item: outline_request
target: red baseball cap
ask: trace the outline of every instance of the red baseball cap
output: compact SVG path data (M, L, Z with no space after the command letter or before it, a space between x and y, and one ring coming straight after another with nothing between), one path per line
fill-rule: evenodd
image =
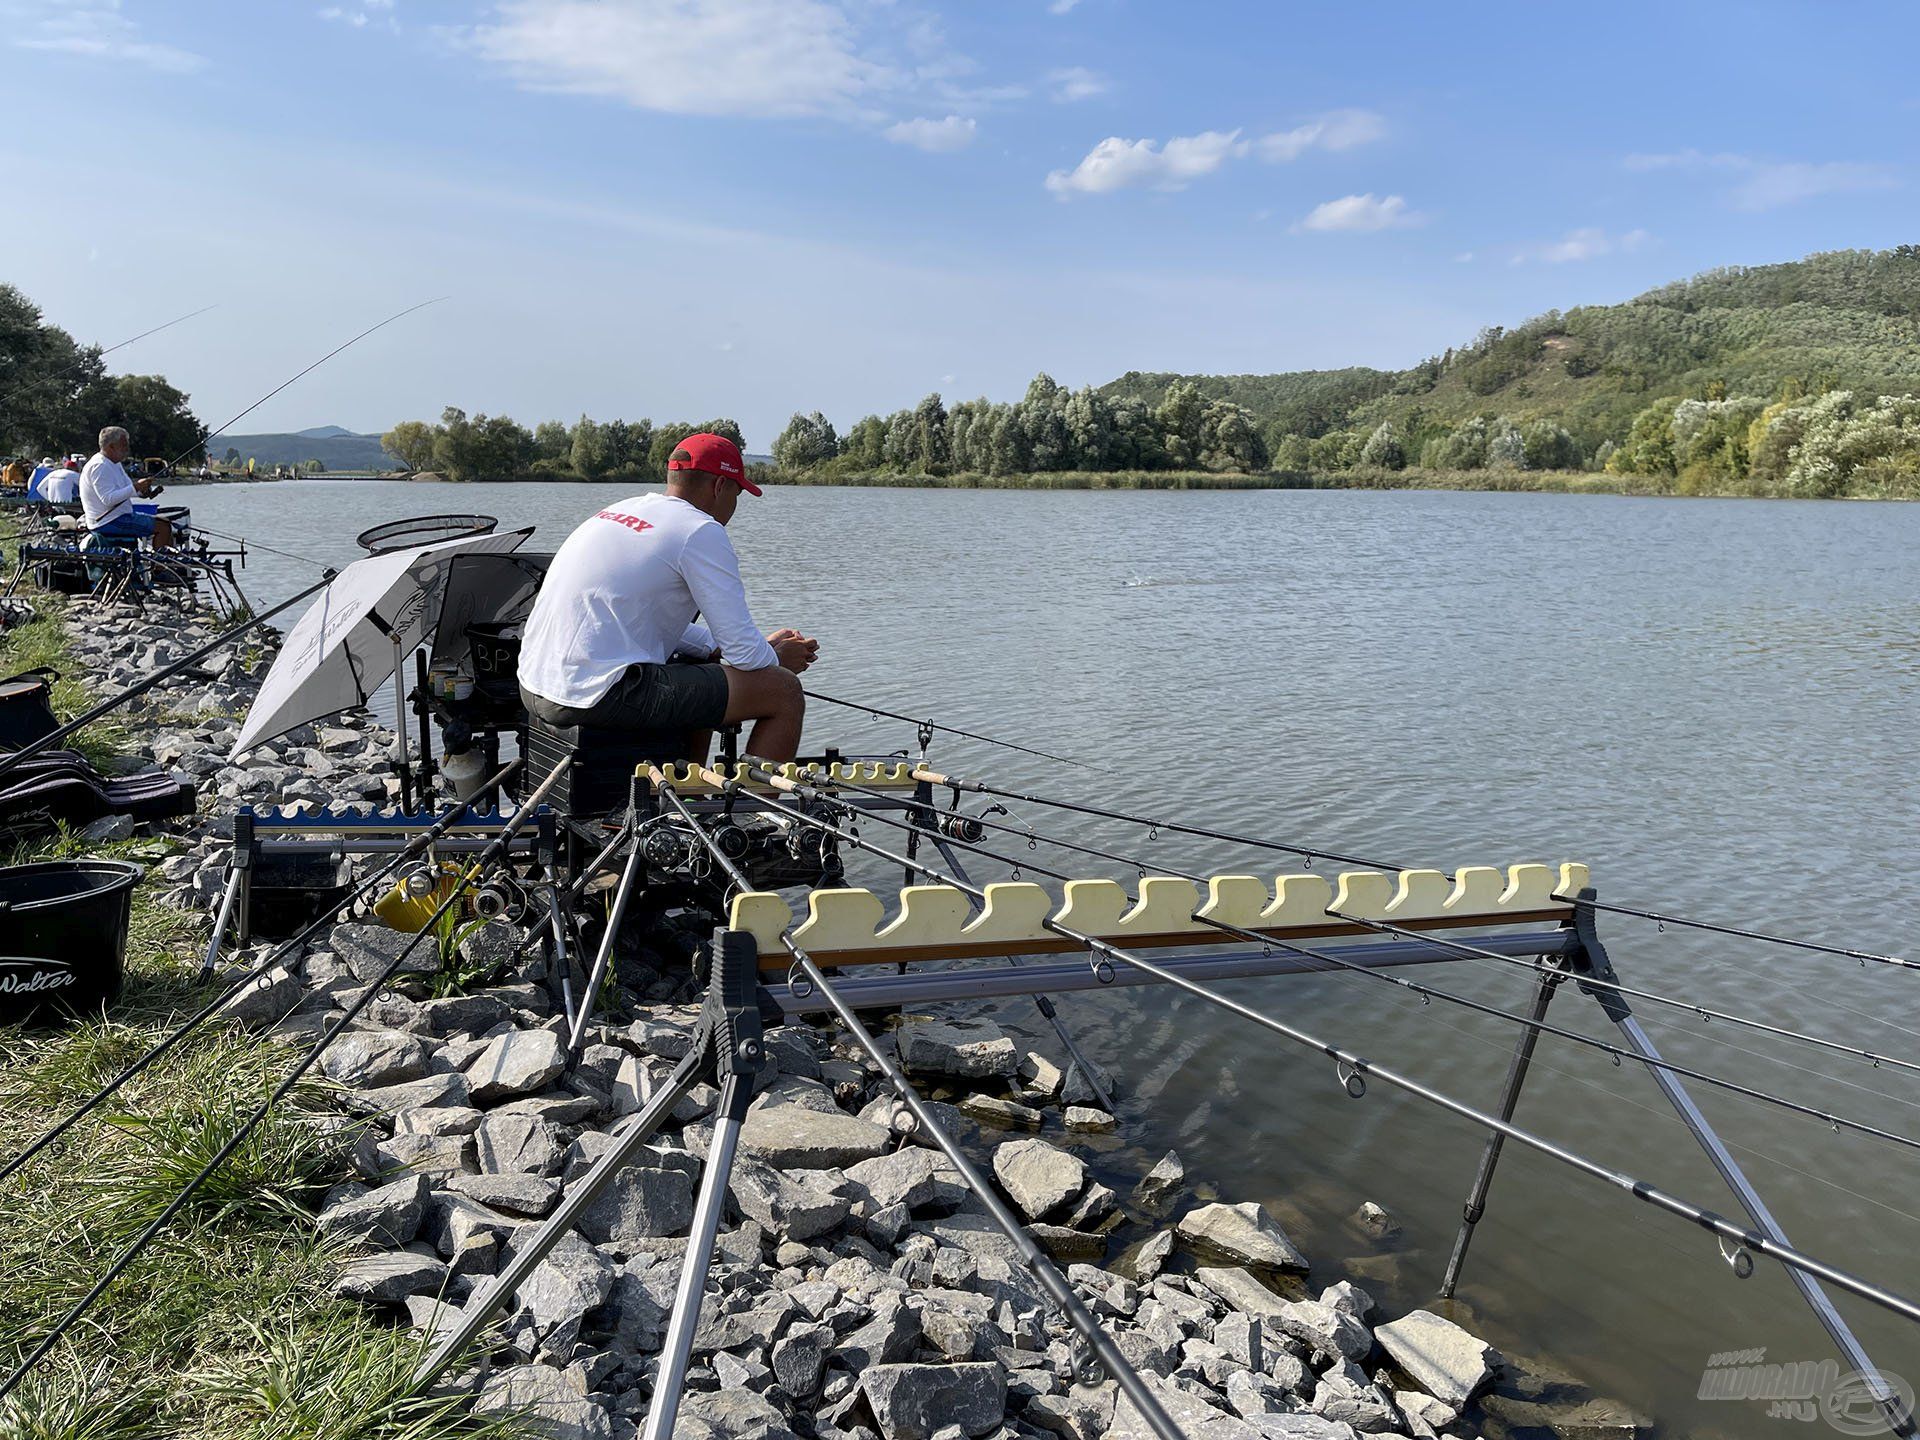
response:
M746 477L744 459L737 445L728 438L711 432L702 432L686 437L676 446L668 462L668 470L690 470L713 474L733 481L743 490L755 496L763 494L760 488Z

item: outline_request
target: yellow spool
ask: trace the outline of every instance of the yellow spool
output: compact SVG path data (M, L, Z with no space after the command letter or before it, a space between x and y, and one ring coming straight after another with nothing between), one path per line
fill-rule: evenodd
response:
M410 892L405 881L399 882L373 905L373 915L390 928L409 934L420 933L432 920L435 913L454 891L459 879L458 865L442 863L439 879L431 891L424 895L415 895Z

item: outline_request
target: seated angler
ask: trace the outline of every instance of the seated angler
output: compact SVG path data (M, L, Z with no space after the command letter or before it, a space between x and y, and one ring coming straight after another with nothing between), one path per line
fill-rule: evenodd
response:
M80 476L79 493L86 529L104 538L127 540L151 539L155 548L170 547L173 539L170 521L135 510L134 499L156 497L163 488L146 479L136 480L128 476L123 467L131 449L127 430L111 425L98 432L100 450L86 462Z
M736 555L725 530L743 493L762 495L746 475L740 450L727 438L706 432L688 437L670 454L666 493L637 495L602 509L579 526L557 551L524 628L517 678L528 713L552 725L686 733L686 758L705 760L710 730L722 723L754 721L745 752L771 763L792 760L798 749L806 700L797 676L814 661L818 642L786 628L763 637L750 617Z

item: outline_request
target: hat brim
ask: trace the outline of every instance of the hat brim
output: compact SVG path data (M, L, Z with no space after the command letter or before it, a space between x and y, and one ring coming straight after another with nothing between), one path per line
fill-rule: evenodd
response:
M756 497L763 496L762 488L744 476L735 479L735 483L744 491Z

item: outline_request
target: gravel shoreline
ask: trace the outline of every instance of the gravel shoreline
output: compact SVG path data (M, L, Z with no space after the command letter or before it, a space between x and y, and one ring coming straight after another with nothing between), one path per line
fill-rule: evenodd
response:
M1109 1377L1088 1377L1074 1336L946 1158L917 1134L876 1066L840 1031L797 1025L770 1032L701 1316L678 1435L836 1440L956 1440L962 1436L1146 1437L1151 1433ZM1119 1186L1102 1182L1116 1121L1081 1075L986 1021L910 1016L882 1037L1188 1434L1216 1440L1308 1440L1525 1433L1636 1435L1644 1423L1504 1359L1454 1321L1422 1309L1390 1319L1350 1280L1307 1289L1308 1260L1261 1205L1201 1200L1175 1153ZM314 1223L352 1250L334 1291L429 1336L490 1277L686 1053L698 1009L676 976L623 973L619 1008L596 1023L572 1070L537 950L490 985L435 997L435 947L426 944L321 1057L351 1175L323 1197ZM627 1440L644 1418L718 1095L700 1086L521 1286L494 1335L446 1383L470 1389L477 1413L533 1415L537 1432L568 1440ZM269 636L210 658L202 678L182 677L125 713L138 756L197 784L212 812L151 827L187 847L158 867L164 900L210 912L224 887L230 814L237 804L389 804L389 733L362 716L323 722L229 760L238 721L274 653ZM229 1020L285 1040L317 1039L411 938L356 920L339 924L235 994ZM105 694L212 637L211 621L170 615L156 622L125 608L67 618L74 654ZM521 934L495 921L464 942L470 958L510 964ZM1355 1221L1386 1238L1392 1219L1366 1204ZM272 950L260 943L226 959L236 975ZM138 833L124 818L88 827L100 839ZM1478 1402L1502 1378L1504 1418Z

